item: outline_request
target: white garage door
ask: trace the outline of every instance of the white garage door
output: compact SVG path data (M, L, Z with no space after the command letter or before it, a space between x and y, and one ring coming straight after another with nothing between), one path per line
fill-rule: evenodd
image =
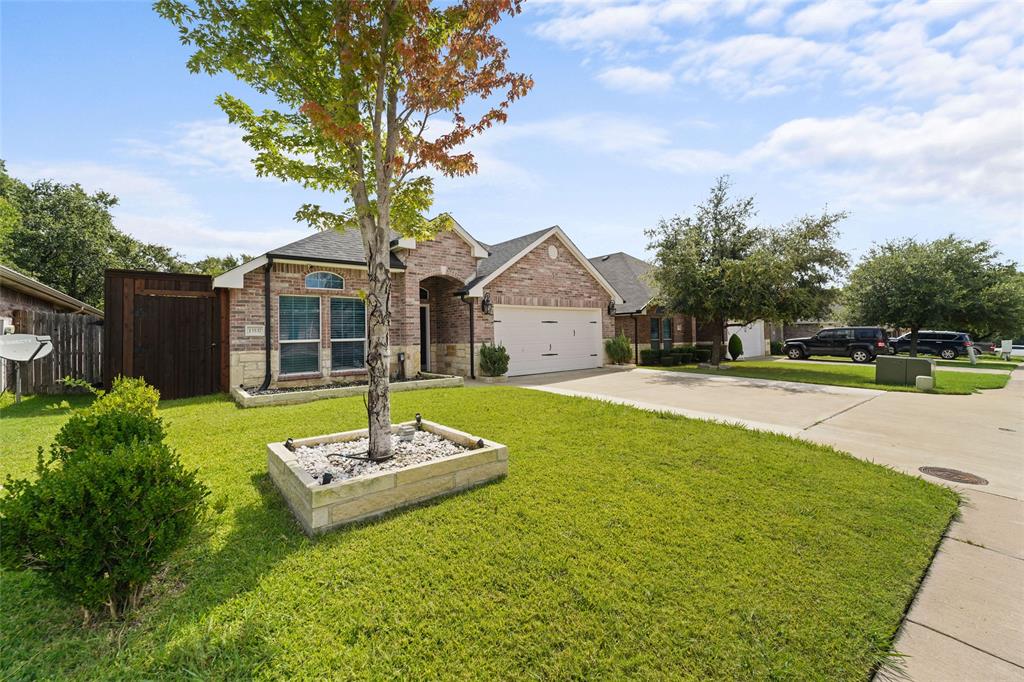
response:
M729 327L730 334L735 333L740 337L743 347L743 353L741 357L749 358L758 357L765 355L765 335L764 322L760 320L744 327Z
M494 327L495 341L504 345L510 356L509 376L598 367L603 365L601 311L597 309L583 309L507 306L495 305L494 310Z

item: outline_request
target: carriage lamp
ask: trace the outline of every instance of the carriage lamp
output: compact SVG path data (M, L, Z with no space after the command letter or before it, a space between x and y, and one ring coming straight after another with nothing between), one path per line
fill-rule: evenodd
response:
M489 293L485 293L482 299L481 305L481 309L483 313L489 315L493 313L493 305Z
M616 305L614 300L610 300L608 304L607 309L609 316L614 316L616 309Z

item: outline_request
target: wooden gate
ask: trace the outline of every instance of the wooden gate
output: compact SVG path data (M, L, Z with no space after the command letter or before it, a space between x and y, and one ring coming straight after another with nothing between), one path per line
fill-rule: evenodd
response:
M44 335L50 336L54 350L48 355L32 362L22 364L22 392L26 394L55 394L77 392L82 390L68 387L60 381L66 377L84 380L92 384L98 384L102 381L101 359L102 319L91 315L18 309L13 311L13 325L17 333ZM0 388L14 389L14 362L0 359L1 370Z
M221 347L221 302L212 288L212 278L205 275L107 270L105 282L105 345L104 382L108 387L117 375L141 377L160 391L162 399L170 399L209 394L221 390L222 361L226 356Z

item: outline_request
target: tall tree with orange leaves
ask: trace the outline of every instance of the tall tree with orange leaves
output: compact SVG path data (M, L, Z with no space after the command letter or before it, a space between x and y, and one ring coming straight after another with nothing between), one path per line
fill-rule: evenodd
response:
M389 268L391 229L407 237L427 238L445 227L444 221L428 221L426 214L432 204L433 184L428 168L452 177L473 174L478 167L465 143L492 125L506 122L508 106L531 89L531 77L507 69L508 49L493 32L502 18L519 14L522 0L461 0L436 7L428 0L158 0L153 8L178 28L182 43L195 48L186 65L193 73L229 72L261 94L273 96L281 106L256 112L247 102L225 93L215 101L244 132L244 139L255 151L254 164L258 174L298 182L308 188L345 195L339 206L302 205L295 216L319 229L360 230L366 254L369 280L367 365L370 383L367 401L371 459L384 459L391 455L388 375L391 278ZM482 113L471 116L466 109L468 101L483 101Z

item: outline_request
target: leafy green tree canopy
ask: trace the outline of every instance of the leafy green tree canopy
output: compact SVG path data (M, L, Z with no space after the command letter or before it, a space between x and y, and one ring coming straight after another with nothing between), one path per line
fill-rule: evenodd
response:
M303 205L295 215L319 229L360 230L368 265L366 364L369 376L367 402L372 460L391 456L388 374L390 362L390 245L393 230L409 237L428 238L451 222L426 219L433 200L433 182L429 168L454 178L476 172L476 161L465 145L475 135L506 119L509 105L533 87L530 77L506 69L508 50L494 31L501 18L519 13L521 0L459 0L435 4L428 0L328 0L306 3L281 0L156 0L155 10L178 28L181 42L194 48L187 67L194 73L228 72L277 104L257 112L252 105L231 94L221 94L216 102L245 133L243 138L255 151L256 173L299 183L305 187L341 195L338 206Z
M717 365L722 357L722 344L727 326L742 326L758 319L783 320L824 315L836 295L831 284L844 273L848 263L846 255L835 245L838 234L837 226L847 215L842 212L824 212L819 216L804 216L776 229L752 225L756 213L753 198L730 199L730 180L724 176L716 181L707 200L695 208L693 215L662 220L656 228L646 231L655 254L650 280L658 292L658 301L668 309L712 323L715 335L711 361Z
M924 242L913 239L894 240L872 247L852 272L843 299L854 323L880 324L909 329L911 334L911 355L916 355L918 334L921 329L944 329L969 332L979 339L1001 334L1012 337L1020 335L1024 325L1024 277L1014 265L1001 262L999 252L987 241L974 242L951 235L937 240Z

